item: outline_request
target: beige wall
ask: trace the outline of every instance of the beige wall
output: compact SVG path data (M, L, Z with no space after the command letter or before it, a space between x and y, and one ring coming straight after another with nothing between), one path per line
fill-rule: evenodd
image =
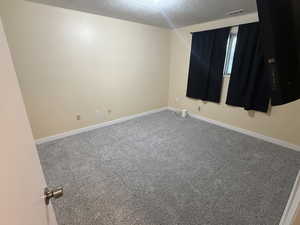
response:
M224 85L222 95L222 100L221 104L207 103L206 104L201 101L189 99L185 97L187 84L189 63L191 44L191 37L190 32L198 31L234 25L241 23L245 23L254 22L258 20L257 14L251 14L242 16L215 21L203 24L195 25L179 29L172 31L171 40L170 78L169 93L169 106L177 108L185 108L192 112L208 118L223 122L234 126L246 129L289 142L295 144L300 145L300 121L299 117L300 107L300 101L278 107L273 107L269 114L248 112L240 108L228 106L223 102L225 102L229 78L224 78ZM200 112L198 110L199 106L201 107Z
M227 106L225 102L229 78L225 78L221 104L205 103L185 97L187 83L191 41L191 32L257 21L257 14L252 14L195 25L171 31L140 24L85 13L37 4L20 0L1 0L0 11L3 18L19 80L35 138L40 138L133 114L169 105L176 108L185 108L194 113L238 127L243 128L295 144L300 145L300 120L296 117L300 111L300 101L274 108L267 114L256 112L248 112L240 108ZM78 122L76 118L77 113L83 118Z
M18 0L0 0L0 12L2 16L18 77L35 138L40 138L133 114L167 106L167 102L169 78L169 30L154 27L105 17ZM82 120L76 121L76 114L81 114Z

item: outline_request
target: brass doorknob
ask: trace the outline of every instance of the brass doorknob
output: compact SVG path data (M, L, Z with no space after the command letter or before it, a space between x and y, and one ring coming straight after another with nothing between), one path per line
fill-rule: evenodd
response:
M45 203L47 206L52 198L53 198L57 199L63 196L64 190L63 192L63 187L59 186L59 187L54 188L50 190L47 186L44 190L44 195Z

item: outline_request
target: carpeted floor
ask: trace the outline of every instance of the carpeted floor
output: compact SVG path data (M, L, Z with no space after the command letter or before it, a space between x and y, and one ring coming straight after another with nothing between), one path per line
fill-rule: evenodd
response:
M191 118L185 119L179 118L169 111L165 111L125 122L38 146L39 153L43 169L49 186L63 185L65 189L64 197L53 202L59 225L278 225L296 177L300 167L300 153L295 151L286 149L275 145Z

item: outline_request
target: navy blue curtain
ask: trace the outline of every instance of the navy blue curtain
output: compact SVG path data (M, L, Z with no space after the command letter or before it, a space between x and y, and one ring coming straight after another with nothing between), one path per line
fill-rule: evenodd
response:
M253 110L267 112L271 94L271 74L267 65L264 61L264 54L259 23L252 23L239 26L239 29L237 43L229 86L226 104L245 108L247 110Z
M189 72L187 91L187 97L209 101L219 103L221 94L223 75L224 64L226 55L226 50L227 44L230 28L221 28L223 29L212 30L201 32L193 33Z

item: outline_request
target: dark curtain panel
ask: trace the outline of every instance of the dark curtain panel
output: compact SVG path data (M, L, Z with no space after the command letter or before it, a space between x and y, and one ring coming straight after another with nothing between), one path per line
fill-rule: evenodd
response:
M237 43L229 86L226 104L245 108L247 110L253 110L267 112L271 93L271 75L264 61L264 54L261 37L260 36L260 28L258 23L252 23L239 26L238 38Z
M213 30L201 32L193 33L192 42L192 48L191 52L189 74L187 92L187 97L204 100L205 101L217 102L218 103L220 102L220 98L222 86L224 64L226 53L226 49L230 28L223 28L221 29Z
M265 62L268 63L272 71L272 105L282 105L296 100L300 98L300 49L299 45L300 35L300 0L257 0L258 11L263 37L263 41L265 56Z

